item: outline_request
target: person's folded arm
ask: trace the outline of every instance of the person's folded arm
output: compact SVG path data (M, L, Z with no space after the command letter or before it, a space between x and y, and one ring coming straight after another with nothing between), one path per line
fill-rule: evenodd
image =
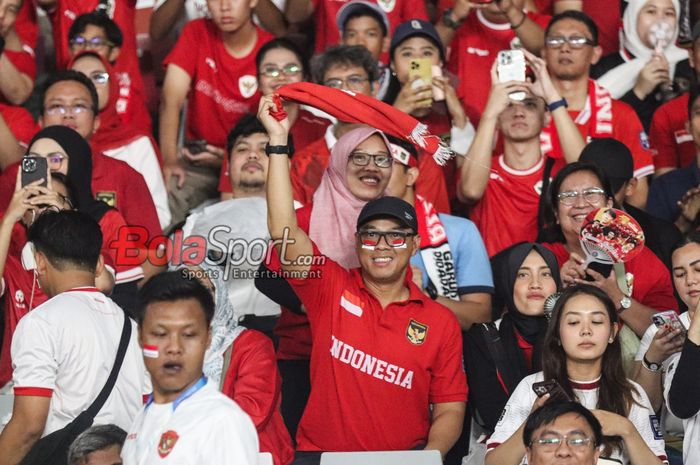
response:
M35 443L40 439L44 429L49 410L51 397L37 396L27 396L15 395L12 416L9 422L0 434L0 465L18 465Z

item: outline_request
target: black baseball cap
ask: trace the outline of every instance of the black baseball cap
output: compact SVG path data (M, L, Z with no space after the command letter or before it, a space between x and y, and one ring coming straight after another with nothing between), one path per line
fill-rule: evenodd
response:
M392 58L395 50L402 42L409 38L416 36L421 36L430 40L436 45L440 52L440 56L443 62L445 61L444 48L443 44L434 26L430 22L419 19L412 19L398 25L395 30L392 37L390 47L390 58Z
M349 17L356 14L360 15L365 15L373 17L383 26L383 32L385 36L389 33L389 20L384 11L377 4L362 0L355 0L347 3L341 7L336 16L336 21L338 29L342 35Z
M624 183L634 177L634 164L631 152L627 146L621 142L613 138L596 138L586 145L580 156L579 161L594 164L603 172L610 182L613 193L617 193Z
M357 222L358 231L363 225L372 220L382 218L395 219L404 226L411 228L414 232L418 232L418 226L415 208L407 202L397 197L387 196L370 201L364 206L359 215Z

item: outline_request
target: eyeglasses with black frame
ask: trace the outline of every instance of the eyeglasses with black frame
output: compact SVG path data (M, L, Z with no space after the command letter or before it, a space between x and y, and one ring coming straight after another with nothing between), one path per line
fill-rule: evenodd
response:
M383 237L389 247L396 248L404 247L408 238L416 235L416 233L412 232L396 230L386 231L382 231L371 229L364 230L361 230L357 233L363 246L376 247Z
M107 39L99 37L94 37L90 39L80 36L76 36L69 41L70 45L79 48L96 49L104 46L109 47L113 47L116 45Z
M361 152L352 152L349 157L349 160L356 166L362 167L368 165L371 159L375 165L379 168L388 168L392 166L393 160L392 156L387 154L372 154Z
M273 65L266 66L261 69L259 73L261 75L270 78L276 78L283 74L286 76L294 76L299 74L303 71L300 65L294 64L289 64L281 68L279 68Z
M557 49L562 47L566 43L573 49L580 49L587 45L593 46L596 45L594 41L583 36L573 36L569 37L559 36L552 36L545 38L545 44L547 47Z
M582 433L575 433L567 435L552 434L552 433L542 435L539 439L533 440L530 444L531 447L535 445L544 451L551 452L555 452L565 441L569 448L576 450L581 450L594 443L592 437L586 436Z
M597 187L590 188L584 189L581 191L570 191L560 192L557 196L559 203L568 206L573 206L579 196L582 196L585 202L591 205L597 205L605 199L606 195L604 189Z
M345 79L335 78L329 79L323 82L323 85L336 89L342 89L344 84L349 90L358 91L362 90L362 85L366 82L370 80L366 77L355 75L351 75Z

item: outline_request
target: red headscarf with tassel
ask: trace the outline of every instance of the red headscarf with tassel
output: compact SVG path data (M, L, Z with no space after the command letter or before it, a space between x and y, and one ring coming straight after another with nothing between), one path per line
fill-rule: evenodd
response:
M427 126L421 123L409 115L389 105L374 98L350 91L340 90L307 82L301 82L284 85L275 92L284 99L301 103L317 108L335 117L341 121L349 123L364 124L384 132L411 142L430 154L439 165L444 165L453 155L449 148L441 144L439 137L429 134ZM280 120L286 116L283 110L271 113L274 117ZM276 102L278 108L282 108L281 102Z

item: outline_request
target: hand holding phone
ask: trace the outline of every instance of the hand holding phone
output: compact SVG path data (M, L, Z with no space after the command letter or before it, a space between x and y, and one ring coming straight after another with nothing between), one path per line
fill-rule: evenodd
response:
M534 383L532 386L533 390L538 397L541 397L548 393L550 396L548 401L559 401L557 402L573 401L570 397L559 384L557 381L552 379Z
M185 147L191 153L189 154L195 155L207 151L207 140L191 140L184 143Z
M498 52L497 59L497 71L500 82L517 81L526 82L526 63L524 53L520 50L503 50ZM512 100L521 101L525 99L526 95L523 91L510 93L509 96Z
M425 87L423 86L432 87L433 66L431 58L419 58L411 60L409 70L408 77L412 88ZM430 106L432 103L432 98L420 102L422 106Z
M686 330L684 326L680 320L676 312L672 310L665 311L659 312L652 315L652 321L657 328L662 328L665 324L673 330L680 331L679 336L685 337Z

